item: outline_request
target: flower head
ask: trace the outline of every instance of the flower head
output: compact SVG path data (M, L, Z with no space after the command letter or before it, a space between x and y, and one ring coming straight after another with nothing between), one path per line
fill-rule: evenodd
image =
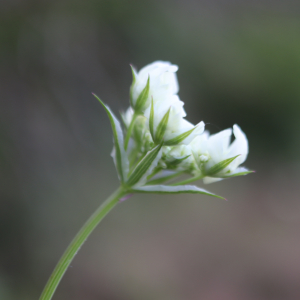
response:
M168 62L158 61L144 67L138 72L132 68L133 80L130 91L130 107L122 116L125 127L125 139L123 135L123 130L117 119L106 105L98 98L108 114L113 130L115 147L112 155L123 187L131 192L164 193L199 193L219 197L203 189L188 184L202 178L206 184L225 178L247 174L252 172L240 166L245 160L248 154L248 142L245 134L237 125L233 125L234 142L230 143L232 129L227 129L213 135L204 131L204 124L201 120L196 126L186 120L186 113L183 107L184 103L177 94L179 89L176 74L178 67ZM184 180L177 182L172 185L165 185L166 181L173 180L183 174L193 176Z

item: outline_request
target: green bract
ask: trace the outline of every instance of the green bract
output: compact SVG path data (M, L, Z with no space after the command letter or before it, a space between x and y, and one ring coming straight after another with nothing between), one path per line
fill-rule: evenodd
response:
M152 171L156 166L161 156L161 150L162 144L160 144L147 153L143 158L137 165L133 170L126 184L129 187L135 186L139 186L145 184L147 180L147 176L151 174Z
M194 131L196 127L193 128L171 139L164 142L165 145L168 146L178 145L179 144L188 137L189 137L190 134Z
M232 162L240 155L236 155L236 156L226 159L216 164L206 171L205 170L205 175L210 176L216 175L217 174L223 170Z
M161 120L157 127L155 135L153 131L153 133L152 137L155 143L159 143L163 141L164 135L166 131L168 123L170 112L171 108L169 108L167 112L166 112L164 116ZM150 119L149 121L149 124L152 123Z
M214 194L204 189L200 188L196 186L189 185L177 186L154 185L153 185L149 185L141 187L132 190L135 191L147 193L153 193L170 194L191 193L198 194L202 194L219 198L224 199L223 197Z
M115 148L114 146L113 155L114 160L119 176L120 180L122 183L126 181L129 170L129 161L124 149L123 138L123 134L122 129L119 122L109 108L109 107L104 104L97 95L94 94L94 95L102 105L105 109L110 120L113 132L114 140Z
M150 82L150 77L148 77L147 83L146 85L138 97L135 104L133 106L136 112L142 112L145 108L149 96Z

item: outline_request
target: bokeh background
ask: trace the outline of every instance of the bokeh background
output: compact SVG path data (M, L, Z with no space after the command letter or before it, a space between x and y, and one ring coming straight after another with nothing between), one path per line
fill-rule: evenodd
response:
M155 60L166 60L179 65L180 98L184 101L189 120L195 123L204 119L208 130L215 132L238 123L246 133L250 143L250 154L245 166L255 170L255 174L214 183L206 188L227 198L227 202L217 199L198 195L153 196L137 195L119 205L104 220L82 248L64 277L53 299L92 300L153 300L249 300L300 299L300 158L300 5L296 1L262 0L258 1L132 0L0 0L0 264L0 298L4 300L37 299L58 259L82 224L95 209L119 185L111 158L112 134L108 119L103 109L90 93L95 92L116 112L126 109L131 78L130 62L139 69Z

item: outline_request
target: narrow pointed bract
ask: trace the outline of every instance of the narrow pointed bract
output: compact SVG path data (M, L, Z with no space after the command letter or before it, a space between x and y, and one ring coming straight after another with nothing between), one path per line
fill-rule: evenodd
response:
M222 199L226 199L222 197L214 194L204 189L195 186L190 185L176 186L156 185L149 185L147 186L139 187L132 190L134 191L142 193L142 192L151 193L171 194L190 193L198 194L202 194L215 197Z
M106 111L107 114L110 120L113 132L115 147L114 145L113 156L114 160L120 179L121 183L127 180L127 176L129 171L129 161L124 149L124 145L123 132L120 124L118 120L111 111L108 106L105 105L97 95L93 94L96 98L102 105Z
M171 107L170 107L161 120L156 129L155 136L153 136L153 138L156 143L160 143L163 139L168 125L169 118Z
M126 183L129 186L142 185L146 183L147 177L156 166L159 159L160 159L161 155L161 150L162 144L160 144L147 153L144 158L140 161L133 171L128 180Z
M146 84L144 88L141 93L140 93L138 97L133 105L134 109L138 112L143 112L143 111L147 105L148 100L149 96L150 84L150 76L149 76Z

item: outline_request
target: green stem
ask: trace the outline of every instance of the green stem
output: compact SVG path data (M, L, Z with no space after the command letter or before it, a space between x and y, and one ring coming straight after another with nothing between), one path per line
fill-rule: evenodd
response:
M183 185L194 182L195 181L202 179L204 177L203 175L199 175L199 176L192 177L187 179L180 182L175 183L171 184L172 186Z
M135 120L138 115L135 111L132 118L132 119L127 131L124 143L124 147L126 151L128 146L128 145L131 135Z
M59 261L47 283L40 297L40 300L50 300L52 297L59 283L71 262L78 251L88 237L99 223L114 206L118 203L120 198L128 192L122 187L120 187L102 204L98 208L87 221L80 230L66 250L65 252Z

